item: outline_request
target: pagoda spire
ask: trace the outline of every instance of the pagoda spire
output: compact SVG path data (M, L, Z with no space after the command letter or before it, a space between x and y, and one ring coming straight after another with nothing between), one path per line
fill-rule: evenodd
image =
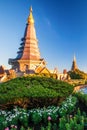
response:
M74 53L74 56L71 69L73 71L77 70L78 68L76 61L76 57Z
M38 45L38 41L36 35L36 31L34 25L34 20L32 12L32 7L30 7L30 13L28 18L28 22L26 26L25 33L23 39L24 47L21 59L26 60L40 60L40 54Z
M30 9L30 13L28 17L27 22L29 24L34 24L34 20L32 12L33 12L32 7L31 5Z

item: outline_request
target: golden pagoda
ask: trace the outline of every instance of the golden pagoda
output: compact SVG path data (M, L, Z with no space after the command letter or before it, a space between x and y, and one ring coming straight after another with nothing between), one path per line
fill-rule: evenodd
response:
M32 7L30 7L30 13L28 17L26 26L24 36L21 40L22 42L20 45L19 51L16 53L18 54L16 58L14 59L9 59L9 64L12 65L12 69L17 70L15 71L28 72L30 73L35 72L35 69L39 66L43 67L41 68L45 67L46 63L43 58L41 58L38 45L38 41L36 35L36 33L34 25L34 20L32 12Z

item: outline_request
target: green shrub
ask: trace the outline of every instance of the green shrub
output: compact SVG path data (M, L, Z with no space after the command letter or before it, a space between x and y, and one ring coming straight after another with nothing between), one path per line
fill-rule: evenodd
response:
M53 105L51 104L57 105L64 100L68 96L73 92L73 86L65 82L50 78L44 77L38 77L34 76L36 77L20 77L9 81L4 83L0 84L0 107L8 107L13 105L17 105L25 108L28 107L32 108L36 106L37 107L38 107L42 104L41 108L42 107L45 106ZM36 99L36 104L35 102ZM48 103L49 101L49 105Z
M40 123L42 119L42 115L36 111L34 111L31 116L31 119L34 124L39 124Z
M79 92L72 94L77 97L78 101L78 105L83 112L84 110L87 114L87 108L86 110L87 106L87 94L83 94L82 92Z

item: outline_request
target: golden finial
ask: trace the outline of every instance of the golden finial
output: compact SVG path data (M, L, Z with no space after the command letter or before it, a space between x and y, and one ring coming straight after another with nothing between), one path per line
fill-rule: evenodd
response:
M32 12L32 5L30 8L30 14L27 20L28 23L30 24L34 24L34 20Z
M30 12L34 11L32 9L32 5L30 8Z

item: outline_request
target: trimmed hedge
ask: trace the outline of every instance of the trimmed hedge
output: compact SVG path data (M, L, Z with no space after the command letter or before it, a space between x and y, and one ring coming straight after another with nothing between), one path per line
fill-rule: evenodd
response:
M40 105L42 106L52 105L57 105L73 92L73 86L65 82L61 81L59 81L55 79L44 77L36 77L38 76L31 77L27 76L29 77L21 77L13 79L5 83L0 84L0 102L1 106L4 105L8 105L6 106L13 105L18 105L24 107L31 107L36 106L36 107Z

